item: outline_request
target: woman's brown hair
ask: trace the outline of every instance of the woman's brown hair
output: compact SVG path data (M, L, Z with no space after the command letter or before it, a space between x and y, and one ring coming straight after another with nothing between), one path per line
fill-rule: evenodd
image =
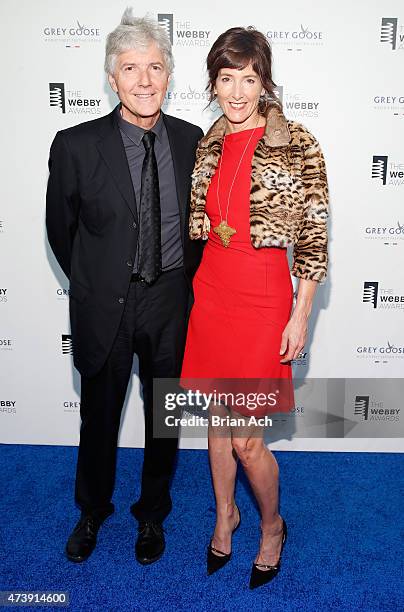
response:
M207 89L210 94L210 102L215 99L214 89L216 80L221 68L244 69L250 62L255 72L259 76L266 93L259 101L258 109L261 114L265 114L271 104L282 106L274 91L276 86L272 79L272 51L268 41L264 35L250 25L248 28L238 27L231 28L219 36L212 46L207 58L207 67L209 79Z

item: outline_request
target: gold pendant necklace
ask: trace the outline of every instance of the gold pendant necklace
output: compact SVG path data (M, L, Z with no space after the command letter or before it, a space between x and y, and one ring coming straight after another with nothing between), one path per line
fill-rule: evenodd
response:
M230 198L234 183L243 159L249 145L256 130L259 120L259 116L256 125L251 134L241 156L235 173L232 181L227 200L226 217L227 218L223 219L219 196L219 189L220 185L221 171L224 147L224 140L223 142L222 153L220 161L217 185L217 198L221 221L218 226L214 227L213 230L219 237L224 247L228 247L232 236L236 233L236 229L229 226L227 222Z
M220 224L212 229L220 238L224 247L228 247L230 243L231 236L235 234L236 230L227 224L226 220L221 220Z

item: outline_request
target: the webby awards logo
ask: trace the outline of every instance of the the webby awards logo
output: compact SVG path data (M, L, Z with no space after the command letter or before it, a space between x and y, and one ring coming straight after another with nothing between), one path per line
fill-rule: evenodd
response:
M404 26L401 25L397 17L383 17L381 21L380 30L380 42L388 48L393 51L404 50Z
M49 85L49 106L64 114L82 114L101 115L101 98L89 97L84 95L81 89L67 89L64 82L51 82Z
M180 19L174 17L174 13L159 13L157 16L158 23L167 33L173 46L192 47L210 46L211 42L210 43L211 30L204 29L207 27L198 23L196 24L184 17Z
M73 354L72 337L71 335L67 334L62 334L61 339L62 354L66 355L69 354Z
M364 281L362 299L363 303L368 304L374 309L383 309L388 310L397 309L404 310L404 295L394 290L393 288L381 286L380 281Z
M371 177L377 181L383 186L399 187L404 185L404 163L399 162L389 159L389 156L385 155L374 155L372 161L372 166Z
M382 401L378 398L367 395L356 395L354 403L354 415L362 421L369 421L378 422L382 424L387 421L391 421L396 422L400 421L400 416L401 409L391 405L387 406L385 401Z

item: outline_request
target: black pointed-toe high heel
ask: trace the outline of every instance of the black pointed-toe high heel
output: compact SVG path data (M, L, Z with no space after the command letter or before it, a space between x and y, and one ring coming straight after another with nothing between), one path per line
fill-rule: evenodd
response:
M282 544L279 559L276 565L272 565L260 564L253 563L250 579L249 589L253 589L263 585L271 581L277 575L280 570L281 564L281 557L284 545L286 540L287 534L287 529L286 522L282 519L283 522L282 527L283 536L282 537ZM260 570L259 567L265 568L264 570Z
M212 546L212 538L207 548L207 572L209 576L214 573L226 565L231 558L231 552L228 554L224 553ZM241 522L241 514L239 509L236 505L238 512L239 516L239 520L236 526L233 530L232 535L237 530Z

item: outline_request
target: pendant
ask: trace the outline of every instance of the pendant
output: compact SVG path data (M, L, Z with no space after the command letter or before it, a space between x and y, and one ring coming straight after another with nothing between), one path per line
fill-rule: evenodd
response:
M230 243L231 236L235 234L236 230L228 225L226 221L222 220L219 225L212 229L220 238L224 247L228 247Z

